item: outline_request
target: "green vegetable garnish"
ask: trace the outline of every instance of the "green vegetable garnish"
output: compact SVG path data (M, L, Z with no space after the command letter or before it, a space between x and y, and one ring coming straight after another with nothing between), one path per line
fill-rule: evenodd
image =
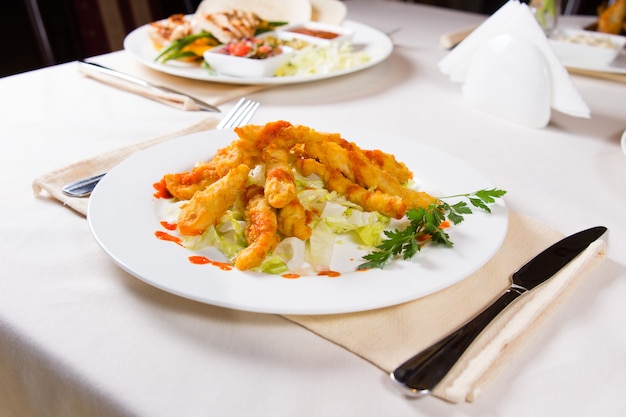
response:
M155 59L156 62L164 63L170 60L193 57L197 57L197 55L190 51L184 51L184 48L196 41L200 39L206 38L208 45L218 46L219 42L209 33L203 32L201 33L187 36L173 42L158 55Z
M495 189L485 189L472 193L441 197L438 202L432 204L425 208L413 209L408 210L406 215L410 223L404 230L397 229L383 232L386 237L377 247L375 251L371 252L363 257L367 262L358 266L358 270L381 268L397 257L408 260L414 257L421 249L424 243L430 240L448 247L454 246L448 235L444 230L446 220L459 225L464 219L464 215L473 213L471 205L488 213L492 212L489 205L494 203L496 199L505 195L507 191ZM471 206L464 200L451 205L442 200L463 197L468 200Z

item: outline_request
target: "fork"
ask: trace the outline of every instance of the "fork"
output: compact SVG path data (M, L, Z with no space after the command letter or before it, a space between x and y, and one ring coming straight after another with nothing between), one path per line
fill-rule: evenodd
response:
M241 98L233 108L219 123L215 129L228 129L247 124L251 119L260 105L260 103L246 98ZM103 173L90 177L81 179L67 184L62 187L62 191L66 196L80 198L89 196L97 184L107 173Z

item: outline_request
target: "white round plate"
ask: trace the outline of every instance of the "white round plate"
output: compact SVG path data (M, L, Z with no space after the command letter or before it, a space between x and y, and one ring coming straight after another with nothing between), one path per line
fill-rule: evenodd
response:
M465 221L448 229L455 247L427 246L411 261L396 261L382 270L355 271L365 253L351 243L336 243L331 268L341 273L340 277L304 276L297 279L287 279L280 276L233 269L225 271L215 266L192 264L188 257L198 254L174 243L157 239L154 232L164 230L160 223L163 210L168 201L155 198L153 186L166 173L185 172L202 159L209 160L216 150L229 144L236 136L233 131L216 130L193 134L168 141L135 154L111 170L99 183L90 198L88 221L93 234L100 245L120 267L136 277L154 286L183 297L227 308L257 312L283 314L326 314L362 311L404 303L441 290L465 278L486 263L500 247L507 231L508 219L506 205L500 200L494 205L490 214L477 211L465 217ZM399 156L422 182L434 186L446 196L494 187L485 177L462 161L435 149L409 140L358 129L340 128L341 135L365 149L381 149ZM200 254L219 260L216 252Z
M387 35L366 25L348 20L344 22L344 26L355 31L352 42L355 48L363 51L369 55L369 61L354 67L329 73L297 76L248 78L212 74L198 64L191 64L175 61L169 61L163 64L154 61L158 54L147 35L147 25L138 28L128 34L124 41L124 49L130 53L139 62L153 69L169 74L186 78L220 83L239 84L255 84L274 85L302 83L331 78L360 71L373 66L385 60L393 50L393 43Z

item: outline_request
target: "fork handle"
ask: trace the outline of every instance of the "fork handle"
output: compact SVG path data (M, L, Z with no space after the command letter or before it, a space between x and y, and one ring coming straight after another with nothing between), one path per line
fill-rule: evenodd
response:
M419 398L428 395L442 380L476 338L487 326L497 316L512 302L524 292L516 287L511 287L489 306L466 324L426 349L409 359L391 373L391 378L405 389L405 393L411 396Z
M98 175L91 177L79 180L66 185L62 189L62 193L70 197L78 197L76 198L88 197L101 179L106 173L103 173Z

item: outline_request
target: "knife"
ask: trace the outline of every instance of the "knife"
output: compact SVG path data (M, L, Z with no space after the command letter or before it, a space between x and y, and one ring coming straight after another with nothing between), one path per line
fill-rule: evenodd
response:
M598 226L571 235L549 247L524 265L512 275L512 284L505 292L488 307L464 325L431 346L409 359L390 374L391 379L404 389L407 395L418 398L428 395L441 381L475 339L499 313L520 296L548 280L588 247L593 242L599 238L607 231L606 227Z
M220 112L219 108L211 105L201 100L179 91L161 85L157 85L133 76L101 65L96 63L84 61L80 60L79 64L85 68L91 70L119 79L147 88L156 90L167 93L178 94L187 97L194 102L197 106L203 110L214 112Z

